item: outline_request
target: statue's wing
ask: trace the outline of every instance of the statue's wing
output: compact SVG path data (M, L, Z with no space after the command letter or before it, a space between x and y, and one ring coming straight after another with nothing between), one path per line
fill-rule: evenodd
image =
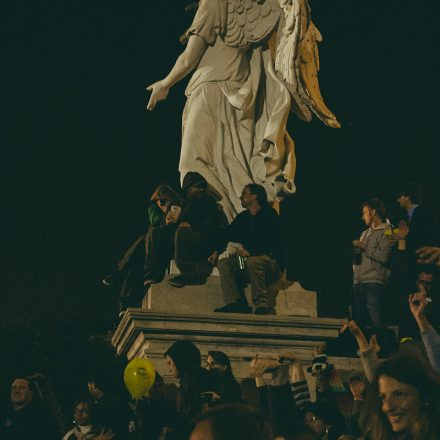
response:
M282 12L280 8L277 0L223 0L222 5L222 36L225 43L229 46L240 48L246 48L254 43L258 43L269 35L274 29Z
M275 62L275 70L285 82L293 98L293 110L303 120L310 121L312 117L312 112L327 125L334 128L341 128L335 116L326 106L320 91L318 80L319 62L319 56L317 43L322 41L322 36L311 20L310 15L310 10L307 0L279 0L284 12L280 23Z

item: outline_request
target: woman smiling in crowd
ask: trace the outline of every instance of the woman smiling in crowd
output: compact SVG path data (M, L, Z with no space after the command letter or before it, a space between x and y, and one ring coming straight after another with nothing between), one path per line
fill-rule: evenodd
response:
M375 379L361 417L361 424L368 440L434 440L440 438L440 378L422 358L408 355L404 355L383 362L379 367L376 373Z

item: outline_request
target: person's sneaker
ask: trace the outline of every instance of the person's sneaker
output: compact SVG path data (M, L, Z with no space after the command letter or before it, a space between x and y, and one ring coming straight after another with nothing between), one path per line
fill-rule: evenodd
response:
M176 275L178 276L171 278L173 279L168 280L168 283L172 286L177 288L181 288L187 285L202 285L206 283L206 278L195 279L193 278L188 278L183 275Z
M235 302L236 303L231 303L219 308L214 309L214 312L219 313L240 313L251 314L252 312L252 308L247 304L246 304Z
M102 284L108 287L114 287L121 283L122 279L122 274L119 272L116 272L106 275L102 278Z
M260 306L255 309L254 314L259 315L266 315L270 314L270 310L269 307L265 306Z

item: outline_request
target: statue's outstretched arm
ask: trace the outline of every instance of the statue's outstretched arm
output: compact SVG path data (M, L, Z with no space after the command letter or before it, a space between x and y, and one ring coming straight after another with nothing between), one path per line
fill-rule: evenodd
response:
M174 66L168 75L163 79L147 87L147 90L152 92L146 109L152 111L157 103L166 99L170 88L176 83L192 71L197 66L207 47L207 44L204 39L196 35L191 35L185 50L178 58Z

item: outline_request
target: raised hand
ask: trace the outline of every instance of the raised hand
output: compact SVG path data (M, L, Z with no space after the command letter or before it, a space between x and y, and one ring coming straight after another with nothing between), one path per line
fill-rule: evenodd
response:
M409 304L411 312L417 321L424 318L425 314L425 310L429 302L424 292L417 292L409 295Z
M340 330L340 332L341 334L345 332L348 329L353 336L358 337L362 332L355 321L354 320L350 320L346 322Z
M242 257L249 257L250 255L248 251L242 248L243 249L237 249L237 255L241 256Z
M426 246L425 246L415 251L418 256L418 263L424 264L428 264L433 263L440 267L440 247Z
M405 240L409 232L409 227L406 221L402 220L401 220L398 225L398 228L396 232L396 238L399 240Z
M218 256L219 256L217 251L213 251L213 253L208 257L208 261L214 266L217 264L218 260Z
M262 359L257 357L252 360L250 364L251 365L250 374L251 377L261 377L267 370L279 367L281 365L279 361L276 359Z

